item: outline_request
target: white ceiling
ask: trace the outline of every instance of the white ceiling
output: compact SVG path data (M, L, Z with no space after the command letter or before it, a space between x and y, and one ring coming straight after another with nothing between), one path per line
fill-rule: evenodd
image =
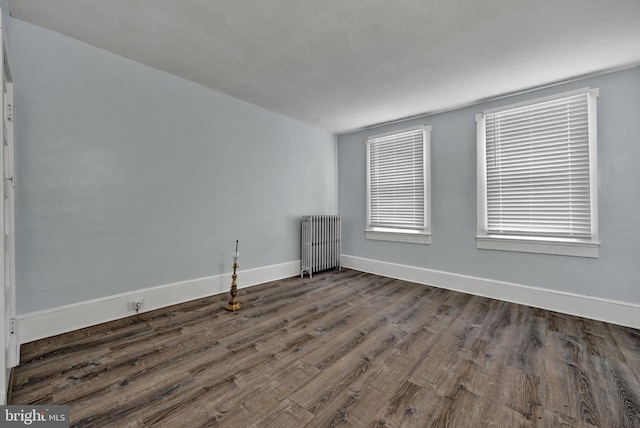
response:
M486 99L595 73L640 64L640 0L217 0L8 0L12 17L52 30L131 59L335 133L342 133L380 123L453 108Z

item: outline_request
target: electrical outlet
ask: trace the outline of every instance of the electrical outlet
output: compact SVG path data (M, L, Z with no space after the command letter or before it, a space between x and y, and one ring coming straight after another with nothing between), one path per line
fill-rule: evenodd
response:
M135 300L127 302L127 309L131 311L140 311L144 306L144 299L137 299L139 300Z

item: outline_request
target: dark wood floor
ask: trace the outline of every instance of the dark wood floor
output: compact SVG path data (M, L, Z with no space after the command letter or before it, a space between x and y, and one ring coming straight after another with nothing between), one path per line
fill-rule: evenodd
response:
M72 426L147 427L326 427L341 426L430 427L530 426L551 427L640 427L640 331L546 311L349 270L317 274L311 279L293 278L240 290L239 295L246 308L233 314L221 309L228 296L219 295L23 345L21 365L15 370L12 404L70 404Z

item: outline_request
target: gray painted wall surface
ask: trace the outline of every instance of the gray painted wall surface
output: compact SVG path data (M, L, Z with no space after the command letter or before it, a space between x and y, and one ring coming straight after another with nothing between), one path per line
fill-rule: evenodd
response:
M640 68L634 68L509 98L344 135L338 136L339 212L343 219L343 254L371 259L504 281L596 297L636 303L640 303ZM601 88L598 103L599 214L600 258L594 259L476 249L476 132L475 115L483 110L587 86ZM365 140L367 136L400 129L418 124L431 125L432 209L432 245L384 242L365 239Z
M17 178L17 309L20 314L174 282L230 272L235 240L240 239L240 270L299 260L299 215L318 213L337 214L337 166L335 137L331 134L38 27L13 19L11 23L11 60L16 92Z

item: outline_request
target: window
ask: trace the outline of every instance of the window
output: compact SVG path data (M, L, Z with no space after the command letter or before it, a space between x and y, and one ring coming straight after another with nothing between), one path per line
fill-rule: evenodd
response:
M374 239L430 244L429 185L429 168L430 126L422 126L391 133L369 137L366 142L367 162L367 221L366 238Z
M597 222L597 195L596 100L598 89L578 91L484 112L477 116L478 148L478 226L477 247L481 248L590 257L598 257Z

